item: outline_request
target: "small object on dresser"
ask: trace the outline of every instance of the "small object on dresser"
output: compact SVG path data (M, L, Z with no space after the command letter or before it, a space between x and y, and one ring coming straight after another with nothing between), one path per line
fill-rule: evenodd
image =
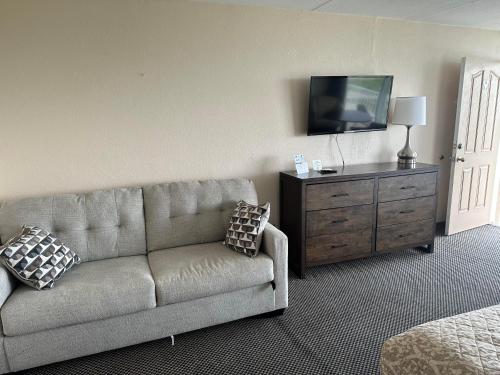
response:
M270 215L270 202L260 205L251 205L242 200L238 202L231 217L225 240L223 244L231 249L244 254L250 257L254 257L258 255L259 250L262 240L264 230Z
M322 164L321 160L313 160L312 163L313 170L317 171L321 171L322 169Z
M294 156L295 165L297 173L298 174L305 174L309 172L309 170L308 163L306 162L303 154L297 154L295 155Z
M330 168L324 168L318 171L320 172L318 173L323 174L333 174L337 173L337 170Z

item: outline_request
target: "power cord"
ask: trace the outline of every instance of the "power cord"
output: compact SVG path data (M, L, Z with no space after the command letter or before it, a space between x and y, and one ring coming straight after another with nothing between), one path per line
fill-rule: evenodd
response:
M341 148L338 141L338 134L339 136L338 132L335 136L335 139L339 153L341 157L342 163L342 168L346 167L345 166L345 162L342 152Z

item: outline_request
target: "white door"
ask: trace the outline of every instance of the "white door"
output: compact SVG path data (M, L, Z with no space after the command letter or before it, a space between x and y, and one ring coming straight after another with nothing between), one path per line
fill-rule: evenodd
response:
M458 98L450 182L446 228L446 234L452 234L490 223L492 215L492 202L500 131L499 127L500 107L499 99L500 79L500 61L487 61L476 59L464 58L462 62L460 86Z

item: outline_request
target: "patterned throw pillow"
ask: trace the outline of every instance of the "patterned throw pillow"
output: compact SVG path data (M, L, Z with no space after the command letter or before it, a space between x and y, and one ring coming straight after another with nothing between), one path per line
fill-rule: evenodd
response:
M22 231L16 236L11 239L4 245L0 247L0 260L9 271L21 281L27 285L39 290L52 288L55 281L62 277L63 274L76 264L80 263L80 257L68 248L58 239L50 233L36 226L23 226Z
M259 205L252 205L243 201L239 201L236 208L233 212L224 243L228 247L238 252L245 254L250 257L255 257L258 253L266 223L268 222L270 214L270 203Z

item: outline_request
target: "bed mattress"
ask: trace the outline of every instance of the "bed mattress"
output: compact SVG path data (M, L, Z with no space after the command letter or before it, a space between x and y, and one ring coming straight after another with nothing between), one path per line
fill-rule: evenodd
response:
M478 374L500 374L500 304L483 309L430 322L413 328L406 332L388 339L383 345L381 355L381 371L383 375L457 374L461 375Z

